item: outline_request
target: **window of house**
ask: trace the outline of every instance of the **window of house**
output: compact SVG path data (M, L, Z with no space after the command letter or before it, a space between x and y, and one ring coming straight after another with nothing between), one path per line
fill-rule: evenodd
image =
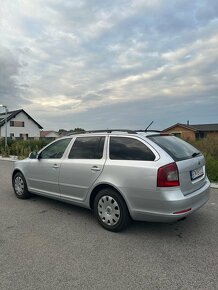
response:
M10 121L10 127L24 127L24 125L25 125L23 121Z
M206 138L206 133L204 132L196 132L195 134L195 138L198 140L205 138Z
M92 136L94 137L77 137L73 145L68 158L71 159L101 159L103 155L103 151L105 139L105 137L97 136L98 137Z
M175 136L181 138L181 133L171 133Z
M153 161L155 160L155 156L153 152L144 144L136 139L123 137L111 137L110 140L110 148L109 152L110 156L110 159L117 160L132 160L149 161Z

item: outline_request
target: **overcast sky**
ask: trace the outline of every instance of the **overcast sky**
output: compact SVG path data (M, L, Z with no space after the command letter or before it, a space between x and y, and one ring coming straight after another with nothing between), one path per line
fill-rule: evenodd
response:
M162 129L175 123L190 120L190 124L205 123L218 123L218 0L212 0L170 0L58 0L1 0L0 11L0 103L7 105L10 110L23 108L46 129L71 129L77 127L88 129L118 128L143 129L153 120L153 128Z

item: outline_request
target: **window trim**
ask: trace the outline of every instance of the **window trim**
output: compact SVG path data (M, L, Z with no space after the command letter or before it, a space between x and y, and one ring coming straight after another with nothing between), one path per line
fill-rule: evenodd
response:
M155 162L159 160L160 158L160 156L153 146L145 140L145 139L138 136L134 136L130 135L131 136L118 135L114 135L114 134L109 136L107 146L107 156L108 160L112 161L113 162L147 162ZM131 160L115 159L111 159L110 156L110 141L111 137L116 137L129 138L134 139L140 142L146 146L151 150L155 157L155 159L153 161L149 160Z

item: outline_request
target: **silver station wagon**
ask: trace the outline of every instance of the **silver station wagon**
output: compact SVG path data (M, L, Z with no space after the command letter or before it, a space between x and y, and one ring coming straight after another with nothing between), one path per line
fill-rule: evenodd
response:
M16 162L13 171L12 180L15 193L18 198L23 199L30 197L32 193L56 199L76 205L92 209L99 223L109 231L119 231L127 226L130 220L170 222L184 218L203 206L209 199L210 183L205 172L205 160L202 154L194 147L179 138L154 131L130 131L106 130L101 132L96 131L68 136L54 141L38 152L32 152L27 159Z

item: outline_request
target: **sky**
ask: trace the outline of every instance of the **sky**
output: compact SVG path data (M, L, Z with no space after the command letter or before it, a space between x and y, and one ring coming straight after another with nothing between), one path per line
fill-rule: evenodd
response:
M70 129L80 127L88 130L95 129L115 128L144 129L153 120L152 129L163 129L179 122L186 123L188 119L191 124L218 123L218 0L210 0L85 0L1 0L0 11L0 103L8 106L9 110L23 109L47 130Z

